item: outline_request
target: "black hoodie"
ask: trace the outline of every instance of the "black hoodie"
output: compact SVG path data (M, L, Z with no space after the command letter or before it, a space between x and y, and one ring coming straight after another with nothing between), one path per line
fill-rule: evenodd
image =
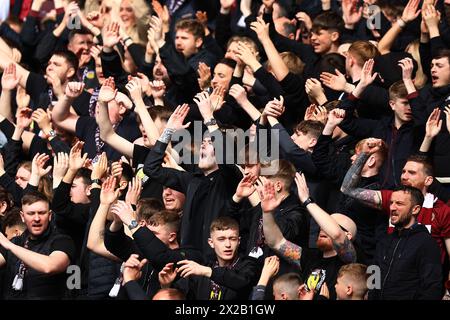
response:
M442 270L440 260L440 253L439 248L424 225L416 224L409 229L399 230L395 229L392 234L387 235L378 242L374 264L379 266L380 270L380 279L381 290L374 289L369 292L369 299L396 300L440 300L443 294L441 281L442 279ZM374 282L369 279L369 283Z

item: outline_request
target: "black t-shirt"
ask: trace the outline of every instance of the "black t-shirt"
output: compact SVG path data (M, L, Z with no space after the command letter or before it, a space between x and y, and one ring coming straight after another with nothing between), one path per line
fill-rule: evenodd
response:
M325 283L326 283L330 293L330 300L336 300L336 295L335 286L337 279L338 272L341 266L345 264L337 255L333 257L324 258L322 252L316 249L303 249L301 257L302 275L303 279L305 283L310 273L318 269L321 269L325 271Z
M27 267L23 281L23 287L22 291L17 291L12 289L12 284L20 265L20 260L14 255L10 251L6 251L3 247L0 247L0 252L6 260L6 267L3 284L3 297L6 299L55 299L62 298L66 287L66 273L64 272L58 274L46 275L28 267ZM56 231L56 229L49 227L45 233L35 240L28 239L28 249L35 252L48 256L55 251L60 251L66 253L72 263L74 260L75 250L75 246L71 238ZM22 235L12 239L12 242L23 247L30 234L26 231Z
M147 156L150 151L150 149L144 146L134 144L133 153L133 166L136 170L136 177L139 177L142 181L142 185L143 189L141 193L141 198L154 198L158 199L162 201L163 185L154 180L150 179L143 171L145 160Z
M51 89L43 75L31 72L30 73L27 80L26 87L26 91L30 96L30 101L32 109L35 110L39 108L47 109L50 104L57 101L56 96L53 94ZM91 95L88 91L83 91L81 95L75 99L72 105L74 109L79 116L89 116L89 107Z
M88 156L91 160L105 151L109 161L116 161L120 159L122 155L112 147L100 140L100 135L95 118L87 116L83 116L78 119L76 125L76 136L81 140L85 142L84 148L84 152L88 153ZM132 142L141 136L140 132L134 115L126 115L116 128L116 133L131 142Z

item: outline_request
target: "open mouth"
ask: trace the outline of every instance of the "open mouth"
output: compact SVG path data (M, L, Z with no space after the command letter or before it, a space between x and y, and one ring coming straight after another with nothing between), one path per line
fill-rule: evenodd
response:
M437 82L439 79L439 77L434 75L432 75L431 79L432 77L432 82L433 84Z

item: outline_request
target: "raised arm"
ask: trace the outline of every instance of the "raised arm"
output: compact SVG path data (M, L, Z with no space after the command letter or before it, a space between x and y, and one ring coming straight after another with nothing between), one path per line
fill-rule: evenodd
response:
M114 79L110 76L103 84L99 92L98 99L98 112L96 115L96 122L99 127L100 131L100 138L112 147L124 155L130 158L133 156L133 144L124 138L119 135L115 132L110 120L109 116L108 107L108 103L113 100L114 100L117 92L115 88Z
M26 83L30 72L21 66L12 59L5 51L1 50L0 51L0 69L1 69L5 70L10 64L14 64L16 67L16 73L17 77L19 80L19 84L24 88L26 87ZM9 48L9 47L0 36L0 48Z
M257 190L260 197L263 214L263 228L266 244L282 256L289 262L299 267L300 267L300 260L302 252L302 248L299 246L285 239L273 216L275 209L278 207L282 200L281 198L277 198L273 182L263 177L257 183Z
M372 190L360 188L357 187L361 177L361 173L362 169L369 157L370 157L371 153L367 152L361 152L356 160L350 168L345 176L340 190L346 195L355 199L359 200L366 205L378 209L382 209L382 203L381 192L379 191ZM376 146L374 146L370 149L374 153Z
M250 28L255 31L260 41L263 46L276 78L279 81L283 80L289 72L288 68L282 59L275 46L269 36L269 24L265 23L262 17L258 17L256 21L252 22Z
M430 150L431 144L434 138L438 135L441 130L442 126L442 120L440 120L441 112L439 108L435 108L428 118L426 125L425 135L422 143L419 150L421 152L426 153Z
M12 63L7 66L8 67L4 70L1 81L1 85L2 89L0 99L0 114L10 121L14 123L11 105L11 93L17 86L19 82L19 78L17 77L16 70L16 65Z
M65 93L63 97L59 99L53 109L52 114L52 118L58 126L72 133L76 132L76 124L79 117L76 115L70 112L70 107L75 99L83 92L84 87L84 83L78 82L69 82L65 89Z
M118 189L114 190L116 183L116 177L108 177L102 185L100 196L100 204L90 227L88 235L87 246L89 250L108 259L115 261L121 261L117 257L110 253L106 248L104 242L104 237L105 227L107 220L107 216L111 206L120 194ZM106 156L102 156L100 160L106 164Z
M378 48L381 54L389 53L392 46L398 36L406 25L408 23L416 19L422 10L418 10L418 8L420 1L421 0L410 0L407 4L404 9L401 17L397 21L393 23L391 27L388 31L383 37L378 44Z
M319 206L315 203L311 202L307 202L306 207L308 211L320 227L331 239L333 243L333 247L342 261L346 263L352 263L356 262L356 252L354 247L346 232L342 230L338 223L326 212ZM309 193L304 174L296 173L295 181L297 185L298 195L301 203L304 203L310 199Z

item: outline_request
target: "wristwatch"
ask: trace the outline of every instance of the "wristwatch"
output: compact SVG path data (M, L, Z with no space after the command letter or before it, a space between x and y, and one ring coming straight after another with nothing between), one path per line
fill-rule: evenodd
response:
M50 130L49 131L49 132L47 136L48 138L52 138L56 137L56 132L52 129Z
M212 118L208 121L206 122L205 123L206 126L217 125L217 123L216 119Z
M102 181L99 179L92 179L91 182L92 184L96 183L94 184L102 185Z
M307 205L308 205L315 202L314 201L311 197L309 197L302 203L303 207L305 207L306 209Z
M129 230L131 231L139 226L139 225L137 221L138 220L132 220L128 226Z

